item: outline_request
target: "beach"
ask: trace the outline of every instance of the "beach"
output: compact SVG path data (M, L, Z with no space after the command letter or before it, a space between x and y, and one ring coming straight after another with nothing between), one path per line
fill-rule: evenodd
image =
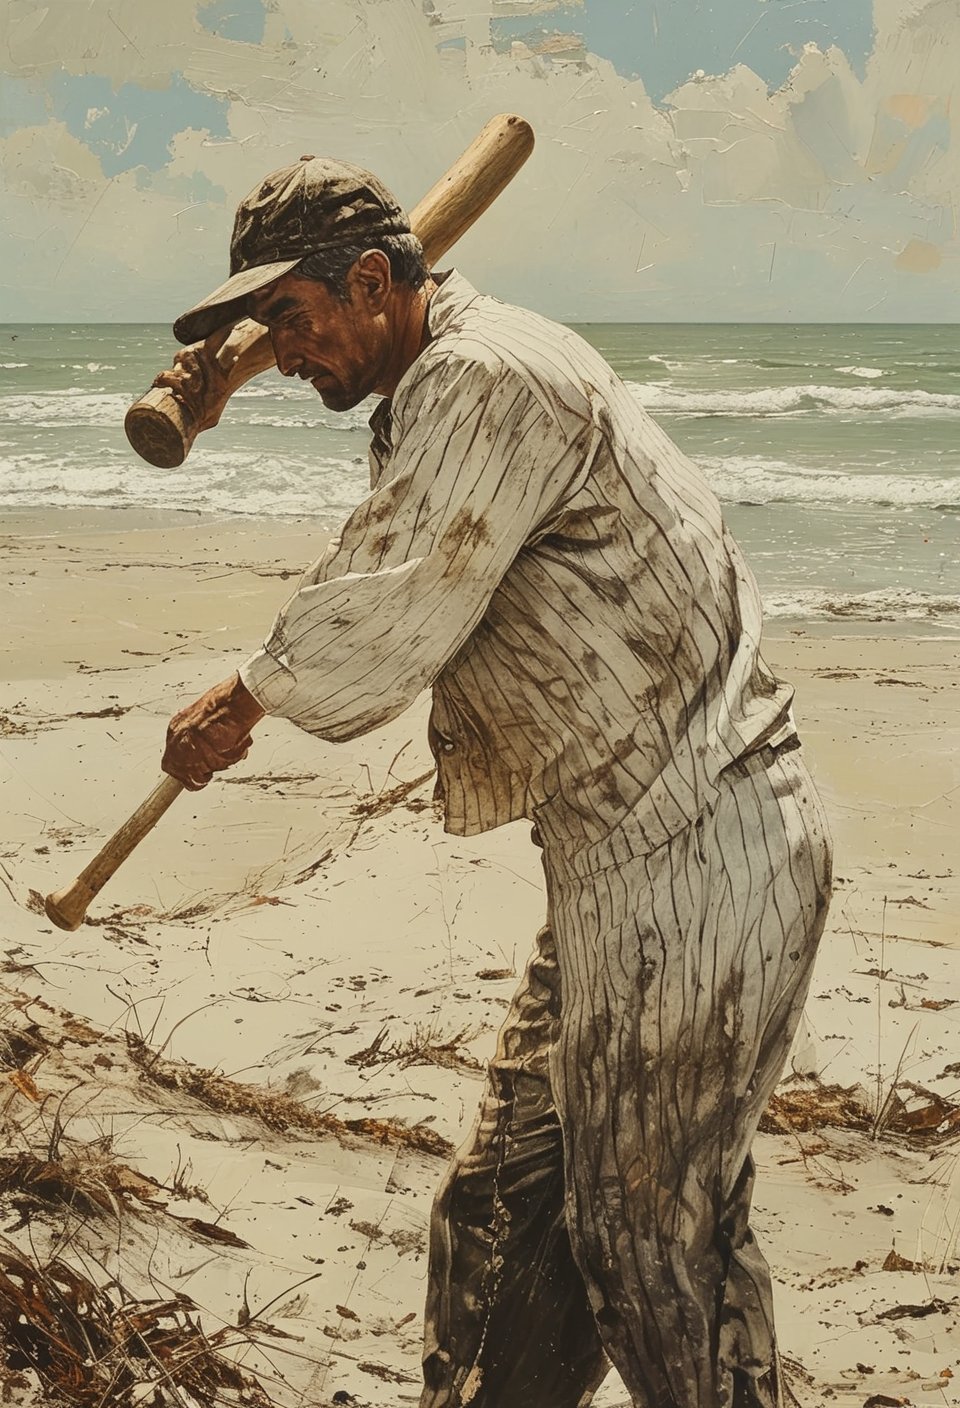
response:
M279 1403L382 1405L416 1402L428 1211L446 1151L469 1131L495 1035L545 910L538 853L520 822L469 840L445 835L433 796L424 699L385 729L347 745L328 745L268 717L246 761L198 794L184 794L98 898L76 934L53 929L37 899L67 883L155 784L166 719L253 652L325 536L310 518L235 517L139 506L126 509L22 507L4 515L2 588L7 629L0 699L0 758L5 804L0 828L0 1133L0 1209L27 1208L23 1226L4 1216L3 1253L65 1259L99 1285L121 1285L137 1303L166 1298L170 1323L193 1319ZM797 727L835 832L836 890L803 1029L756 1146L755 1228L773 1271L781 1349L797 1403L960 1403L960 1191L956 1152L960 1126L960 870L956 858L960 797L960 666L949 620L892 619L881 610L848 618L773 618L764 655L796 688ZM10 1191L14 1160L73 1174L74 1199L48 1180ZM606 1408L628 1401L614 1374L595 1400ZM34 1401L26 1368L10 1401Z

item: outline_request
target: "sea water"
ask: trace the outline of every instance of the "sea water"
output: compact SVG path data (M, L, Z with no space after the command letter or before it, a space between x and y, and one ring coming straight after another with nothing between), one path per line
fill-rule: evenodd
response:
M877 325L595 324L576 327L607 358L640 402L702 469L759 579L768 617L919 623L926 630L960 630L960 330L954 325ZM104 325L0 325L0 506L175 508L222 515L311 518L324 528L336 526L369 491L366 451L371 402L344 414L328 411L310 386L269 373L234 396L219 427L202 435L182 468L164 472L141 462L128 445L121 426L127 407L171 359L175 346L164 326Z

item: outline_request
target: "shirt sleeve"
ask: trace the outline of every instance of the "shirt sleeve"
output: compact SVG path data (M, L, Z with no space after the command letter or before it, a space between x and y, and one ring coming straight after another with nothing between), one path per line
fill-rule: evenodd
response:
M360 505L280 613L265 646L240 669L242 681L266 711L286 717L313 734L334 741L345 741L389 721L409 706L467 640L516 554L557 506L592 454L595 433L587 421L563 428L525 377L493 357L436 354L396 399L393 421L394 448L380 486Z

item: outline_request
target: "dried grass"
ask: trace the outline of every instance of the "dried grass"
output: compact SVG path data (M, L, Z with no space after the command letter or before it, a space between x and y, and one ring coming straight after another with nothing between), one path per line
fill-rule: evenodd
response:
M271 1129L281 1132L296 1130L317 1134L331 1135L341 1140L354 1136L361 1136L392 1147L409 1149L432 1156L446 1158L453 1152L453 1145L437 1132L424 1125L409 1126L397 1121L366 1118L343 1120L327 1112L314 1111L290 1095L251 1085L240 1083L214 1072L179 1061L167 1061L152 1053L139 1036L127 1032L127 1045L131 1058L143 1076L166 1089L187 1094L217 1113L257 1119Z
M859 1086L827 1085L816 1080L774 1092L759 1125L761 1132L780 1134L793 1132L808 1133L828 1127L867 1133L891 1135L914 1147L928 1147L945 1143L960 1134L960 1106L922 1087L903 1080L890 1087L883 1108L882 1128L878 1126L877 1112L869 1107L866 1092Z
M483 1070L483 1064L462 1047L478 1035L479 1029L466 1026L454 1033L446 1034L433 1022L416 1024L412 1032L403 1040L387 1044L387 1028L382 1028L369 1046L346 1059L348 1064L363 1068L396 1061L401 1067L419 1065L430 1065L462 1071L477 1072Z
M143 1203L153 1203L161 1190L156 1183L115 1160L105 1144L61 1147L55 1157L44 1159L29 1150L0 1158L0 1196L6 1195L19 1209L30 1203L71 1209L84 1218L108 1211L119 1215L120 1206L132 1197Z
M0 1247L0 1351L8 1385L38 1389L46 1402L74 1405L78 1408L161 1408L161 1404L208 1408L228 1403L254 1408L270 1408L271 1400L256 1379L244 1373L220 1352L220 1346L236 1334L230 1326L207 1337L195 1316L196 1306L185 1294L164 1301L130 1298L115 1280L103 1288L58 1258L44 1265L26 1259L17 1249Z

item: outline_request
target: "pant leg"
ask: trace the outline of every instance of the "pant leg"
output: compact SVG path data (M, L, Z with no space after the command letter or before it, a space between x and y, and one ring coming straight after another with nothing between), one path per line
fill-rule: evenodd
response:
M749 1149L756 1127L785 1062L800 1014L828 904L830 856L824 818L808 775L796 752L773 759L768 751L729 770L716 809L652 854L623 859L622 837L617 837L617 863L578 876L573 858L545 851L551 923L556 939L565 1000L551 1057L552 1087L565 1134L569 1225L573 1252L585 1280L603 1342L638 1408L781 1408L769 1274L748 1225L752 1172Z
M564 1211L563 1139L549 1084L548 1057L559 1006L559 980L551 932L544 928L500 1034L475 1130L453 1161L436 1198L432 1215L426 1315L423 1408L575 1408L586 1403L608 1370L584 1285L571 1253Z

